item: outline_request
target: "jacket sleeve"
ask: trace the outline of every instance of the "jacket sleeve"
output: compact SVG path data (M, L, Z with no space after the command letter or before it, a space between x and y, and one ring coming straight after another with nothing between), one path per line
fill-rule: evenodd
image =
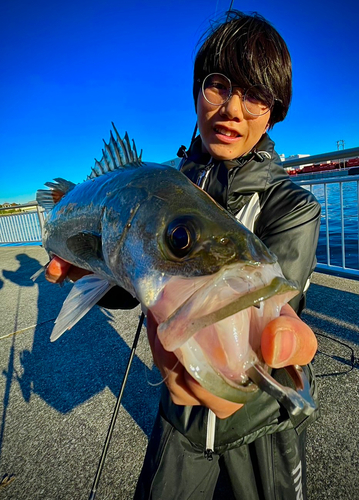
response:
M299 315L305 306L305 294L307 282L316 266L316 252L319 234L321 207L313 195L308 191L289 181L283 185L272 188L271 193L264 195L263 205L255 227L255 232L271 251L276 255L285 277L295 282L299 289L300 293L291 300L290 304Z

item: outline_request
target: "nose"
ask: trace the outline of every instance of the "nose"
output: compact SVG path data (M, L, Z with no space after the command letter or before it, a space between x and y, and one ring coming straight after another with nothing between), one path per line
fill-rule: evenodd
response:
M226 116L232 120L238 119L239 120L243 120L243 114L244 116L243 109L244 111L243 104L243 96L238 92L234 92L231 96L228 101L223 104L220 109L221 116Z

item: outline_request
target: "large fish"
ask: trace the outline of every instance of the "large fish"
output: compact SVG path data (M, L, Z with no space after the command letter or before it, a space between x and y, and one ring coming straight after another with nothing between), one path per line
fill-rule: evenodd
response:
M115 284L123 287L140 301L143 311L151 310L159 325L158 336L165 349L174 353L192 376L204 387L214 394L234 402L246 402L256 395L258 387L248 379L247 372L253 365L258 366L262 361L260 349L261 332L268 322L278 316L283 305L297 293L295 286L284 278L276 258L255 235L244 227L180 172L168 166L144 162L137 154L135 146L131 147L127 134L122 141L114 126L115 138L112 133L109 143L105 145L101 161L97 161L88 180L77 185L61 179L46 184L51 190L38 190L37 201L49 211L43 227L43 246L50 254L55 254L70 263L95 273L77 281L65 302L57 320L51 337L53 341L71 327Z

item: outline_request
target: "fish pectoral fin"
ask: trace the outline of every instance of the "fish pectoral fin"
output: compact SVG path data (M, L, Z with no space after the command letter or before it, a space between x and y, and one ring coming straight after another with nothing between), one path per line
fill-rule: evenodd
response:
M88 263L93 259L99 260L97 259L103 260L102 245L102 240L101 235L95 232L87 231L82 231L68 238L66 242L69 249L72 253Z
M63 304L62 308L55 322L55 325L50 338L51 342L56 340L67 330L71 329L114 285L106 280L95 274L91 274L85 276L76 282L75 283L71 291Z

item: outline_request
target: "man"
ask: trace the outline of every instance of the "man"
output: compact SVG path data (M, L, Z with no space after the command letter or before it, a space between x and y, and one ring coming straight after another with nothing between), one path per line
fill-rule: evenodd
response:
M291 61L285 42L268 22L258 15L248 16L238 12L230 12L226 21L211 32L198 52L195 63L193 91L198 121L199 135L192 145L181 166L182 172L249 228L254 231L277 257L286 278L297 282L300 292L291 302L282 309L280 317L272 321L263 331L261 348L264 359L274 369L273 376L286 385L291 383L281 367L293 364L307 365L317 351L315 335L297 316L304 306L307 281L314 267L320 217L320 206L310 193L293 184L282 168L272 142L266 132L286 116L291 98ZM262 392L254 402L239 405L214 396L201 387L185 370L173 354L164 350L156 334L157 326L150 311L147 320L148 334L154 360L165 380L160 406L134 499L179 500L212 498L219 472L219 461L226 467L235 497L244 500L305 499L305 428L311 419L302 414L294 420L274 398ZM61 282L67 274L74 280L84 273L55 257L46 271L49 281ZM120 289L114 288L100 303L106 307L132 307L138 302ZM314 380L310 367L305 368L311 383L312 396L316 396Z

